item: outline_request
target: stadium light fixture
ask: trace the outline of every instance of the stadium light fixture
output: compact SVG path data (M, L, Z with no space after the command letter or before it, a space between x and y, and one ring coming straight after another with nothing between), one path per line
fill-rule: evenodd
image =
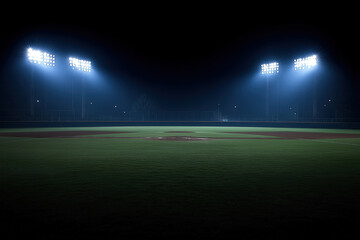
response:
M264 75L274 74L279 73L279 64L278 62L274 62L272 63L262 64L261 67L261 74Z
M81 60L76 58L70 57L69 60L70 67L72 67L72 69L76 69L80 71L89 72L91 72L91 61Z
M316 66L317 64L317 56L315 55L310 56L305 58L299 58L294 60L294 67L295 71L298 70L302 70L309 69Z
M28 48L27 50L27 54L28 60L32 63L33 63L46 66L53 67L55 66L55 54L52 54L38 50L32 48Z

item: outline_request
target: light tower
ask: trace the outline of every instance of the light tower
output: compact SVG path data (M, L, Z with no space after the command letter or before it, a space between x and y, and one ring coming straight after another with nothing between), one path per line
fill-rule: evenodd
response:
M72 69L87 73L90 73L91 71L91 61L77 59L77 58L70 57L69 60L69 64ZM81 105L81 119L84 120L85 118L85 94L85 89L84 76L83 74L81 78L82 84ZM74 112L73 88L72 86L72 106Z
M316 67L318 63L318 60L317 55L314 55L310 56L303 58L294 59L294 70L297 71L304 71L309 70ZM316 76L314 72L314 77L313 84L314 82L313 93L313 119L316 119L317 115L317 89Z
M31 75L30 79L31 83L30 90L30 111L31 119L34 120L35 113L34 109L35 99L35 95L34 90L35 92L34 79L34 67L35 65L47 67L51 68L55 67L55 54L51 54L47 52L41 51L37 49L33 49L31 47L27 49L27 57L28 61L32 64L31 71ZM46 101L44 101L45 103L46 105Z
M279 63L277 62L271 62L273 63L269 63L263 64L261 66L261 73L262 75L266 75L266 120L269 120L269 76L271 75L275 75L279 73Z

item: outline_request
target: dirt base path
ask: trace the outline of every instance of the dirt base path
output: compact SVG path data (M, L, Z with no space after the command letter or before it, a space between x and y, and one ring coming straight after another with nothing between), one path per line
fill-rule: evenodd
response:
M132 132L126 132L106 131L48 131L46 132L8 132L0 133L0 136L9 137L21 137L42 138L47 138L66 137L72 137L88 135L112 134L129 133L134 133Z
M319 133L313 132L227 132L225 133L242 134L259 135L263 136L267 136L276 137L284 139L328 139L347 138L360 138L360 134L354 134L334 133L323 133L317 132Z
M18 137L41 138L99 138L108 139L106 138L129 139L145 139L150 140L173 141L203 141L207 140L232 139L252 139L261 140L302 139L327 139L350 138L360 138L360 134L329 133L303 132L224 132L226 133L235 134L239 134L254 135L254 137L205 137L183 136L140 137L132 137L112 136L110 134L132 133L136 132L100 131L48 131L46 132L6 132L0 133L0 136L7 137ZM190 131L170 131L166 133L193 133ZM95 135L104 135L107 134L111 136L94 136ZM261 137L255 137L257 136L263 136Z

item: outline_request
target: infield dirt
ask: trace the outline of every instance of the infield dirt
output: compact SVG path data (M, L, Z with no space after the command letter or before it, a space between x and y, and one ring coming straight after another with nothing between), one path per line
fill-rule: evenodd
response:
M223 132L225 133L234 134L238 134L255 135L252 137L211 137L203 136L205 137L183 136L155 136L149 137L111 136L111 134L136 133L132 131L46 131L44 132L1 132L0 136L7 137L17 137L40 138L101 138L138 139L156 140L167 141L199 141L221 139L254 139L269 140L284 139L288 140L295 139L327 139L350 138L360 138L360 134L333 133L313 132L292 132L288 131L270 132ZM168 131L164 133L194 133L196 132L190 131ZM110 135L108 136L93 136L95 135ZM257 137L254 136L261 136L261 138Z

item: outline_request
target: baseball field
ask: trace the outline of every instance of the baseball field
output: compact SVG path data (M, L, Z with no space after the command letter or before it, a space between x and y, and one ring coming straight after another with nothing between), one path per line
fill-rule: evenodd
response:
M248 239L264 238L291 239L309 236L342 238L353 237L360 223L360 130L288 128L207 127L78 127L74 128L34 128L0 129L0 214L3 239L18 239L19 234L33 235L39 238L56 239L108 239L113 236L129 239L140 236L148 238L190 239L208 237L222 238L226 236Z

